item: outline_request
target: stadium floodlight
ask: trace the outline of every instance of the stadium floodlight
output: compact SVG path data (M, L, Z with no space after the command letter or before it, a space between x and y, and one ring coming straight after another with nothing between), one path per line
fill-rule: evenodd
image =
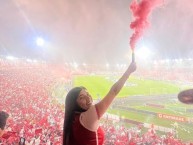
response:
M152 53L153 54L150 50L150 49L144 46L142 47L136 51L136 54L139 58L146 59L150 57L151 57Z
M12 56L8 56L5 58L9 60L13 60L18 59Z
M165 59L165 62L168 63L170 62L170 59Z
M174 59L174 60L177 64L178 60L178 59Z
M107 63L106 62L106 67L109 68L109 64Z
M38 61L34 59L33 62L35 63L39 62Z
M37 37L36 42L37 45L39 46L43 46L45 43L44 39L40 37Z
M74 68L78 68L78 65L75 61L73 64Z
M32 60L30 59L25 60L28 62L32 62Z
M86 63L83 63L83 66L86 66Z

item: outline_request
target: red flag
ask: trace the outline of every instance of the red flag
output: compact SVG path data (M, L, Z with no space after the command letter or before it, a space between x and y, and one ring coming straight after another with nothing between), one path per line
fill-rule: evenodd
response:
M12 137L10 136L15 137L16 136L16 132L11 131L7 131L9 132L4 133L2 137L2 138L7 140L8 139L10 138L8 137Z
M42 133L42 128L38 128L40 129L36 129L35 132L36 135L40 133Z

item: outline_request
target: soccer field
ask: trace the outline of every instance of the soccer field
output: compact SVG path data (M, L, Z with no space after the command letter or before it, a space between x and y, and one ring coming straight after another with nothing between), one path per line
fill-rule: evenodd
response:
M148 80L138 78L134 77L130 77L126 83L124 87L118 95L117 97L123 97L141 95L145 96L152 95L172 94L175 94L179 92L180 90L180 86L162 81ZM111 76L76 76L74 79L74 86L82 86L86 87L93 97L94 98L96 99L98 96L99 95L103 97L109 90L110 88L115 82L118 78L119 77Z

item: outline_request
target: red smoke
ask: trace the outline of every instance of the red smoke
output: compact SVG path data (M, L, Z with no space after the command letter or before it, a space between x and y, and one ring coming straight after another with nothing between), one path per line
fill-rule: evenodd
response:
M133 0L133 1L130 6L130 8L132 12L135 19L130 25L130 28L134 30L134 32L130 39L130 46L133 51L134 51L135 46L137 41L142 35L145 29L149 26L148 17L153 9L154 8L157 6L158 6L164 1L162 0L142 0L138 2L137 0Z

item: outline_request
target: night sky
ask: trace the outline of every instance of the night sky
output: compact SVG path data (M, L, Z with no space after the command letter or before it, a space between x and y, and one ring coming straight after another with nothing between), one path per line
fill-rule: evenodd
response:
M129 40L133 32L133 30L129 26L133 19L131 11L129 8L132 0L0 0L0 55L11 55L17 57L22 57L36 59L44 59L53 62L70 62L75 61L81 63L104 63L108 62L113 63L124 63L128 61L128 57L131 51ZM192 0L165 0L163 5L153 10L149 18L150 27L144 31L143 35L137 42L135 50L136 51L142 47L147 47L151 51L155 53L155 58L160 59L193 58L193 4ZM42 37L46 44L42 46L36 46L36 37Z

